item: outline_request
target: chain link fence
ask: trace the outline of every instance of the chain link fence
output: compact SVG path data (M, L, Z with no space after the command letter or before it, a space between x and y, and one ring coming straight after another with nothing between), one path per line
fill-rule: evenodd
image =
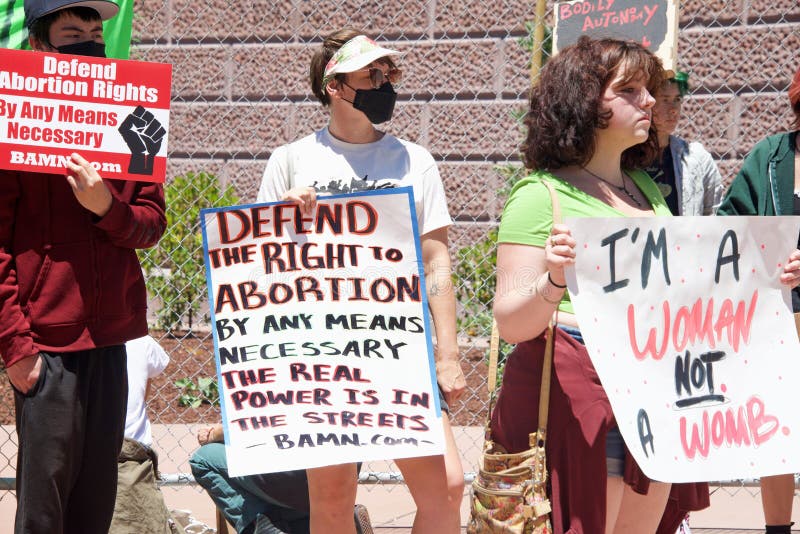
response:
M173 95L168 176L170 227L158 248L142 253L150 290L152 334L170 354L171 364L153 383L149 407L157 452L175 472L189 472L187 460L197 444L192 434L197 424L219 422L214 389L215 368L208 316L198 220L199 207L254 202L261 175L272 150L325 125L326 111L312 98L307 78L309 61L322 36L343 26L354 26L406 53L400 60L404 74L395 115L387 127L392 133L427 147L439 163L455 224L450 234L459 306L459 332L469 392L452 410L457 438L471 472L481 448L486 405L485 364L493 287L493 235L509 184L522 173L517 150L523 135L519 120L526 107L535 2L462 0L357 1L257 0L250 2L167 0L136 0L132 58L173 64ZM791 116L785 89L800 61L800 6L796 0L685 0L680 11L679 66L691 76L678 134L702 142L717 160L725 180L732 179L749 149L765 134L788 130ZM3 378L0 413L0 477L14 477L16 438L13 425L13 396ZM723 491L740 491L742 487L726 485ZM552 2L548 2L548 21L552 21Z

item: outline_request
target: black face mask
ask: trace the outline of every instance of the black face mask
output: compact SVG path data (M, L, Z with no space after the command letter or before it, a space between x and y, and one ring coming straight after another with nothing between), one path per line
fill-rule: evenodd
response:
M380 88L367 90L361 89L355 89L355 95L354 99L351 103L355 109L362 111L373 124L379 124L387 121L391 119L397 95L390 82L385 82Z
M59 53L83 56L98 57L106 57L104 43L98 43L92 40L55 47Z

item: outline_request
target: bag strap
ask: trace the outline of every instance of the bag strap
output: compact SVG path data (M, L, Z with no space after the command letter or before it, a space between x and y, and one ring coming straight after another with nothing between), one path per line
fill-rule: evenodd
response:
M548 325L543 366L542 382L540 388L539 411L538 417L539 425L538 432L542 439L540 446L544 446L548 417L553 354L554 350L554 325L557 321L558 307L556 312ZM493 410L495 399L499 345L499 334L497 324L493 317L490 339L490 347L487 377L487 388L490 399L485 432L486 440L491 441L490 424L491 414ZM553 224L560 224L562 220L560 206L556 192L550 183L545 180L540 181L547 188L550 195L553 215ZM534 446L537 440L535 434L530 434L530 446Z
M489 361L487 377L487 387L490 398L492 397L496 389L499 346L499 333L496 321L493 317L490 339L490 344Z
M489 359L487 375L487 388L489 395L489 402L484 430L484 434L485 444L492 441L490 423L496 399L496 392L497 372L499 348L499 334L496 321L493 316L490 338L490 342Z
M556 192L552 185L547 181L543 179L541 182L548 190L550 195L551 201L552 210L553 224L562 224L562 218L559 200Z
M557 305L554 317L549 321L543 364L542 380L540 388L539 408L538 421L539 421L538 430L539 437L541 442L539 446L543 447L546 437L549 408L550 391L552 372L552 363L554 351L555 325L557 323L558 309ZM560 224L562 220L560 206L557 195L552 185L547 180L541 180L542 184L548 189L551 199L553 218L553 224ZM531 438L530 446L534 445L534 438Z

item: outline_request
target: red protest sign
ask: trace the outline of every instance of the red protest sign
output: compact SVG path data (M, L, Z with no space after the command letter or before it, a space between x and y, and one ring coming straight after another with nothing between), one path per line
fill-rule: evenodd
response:
M76 152L91 162L103 178L161 182L165 179L172 65L165 64L14 50L0 48L0 169L50 173L61 173L70 154Z

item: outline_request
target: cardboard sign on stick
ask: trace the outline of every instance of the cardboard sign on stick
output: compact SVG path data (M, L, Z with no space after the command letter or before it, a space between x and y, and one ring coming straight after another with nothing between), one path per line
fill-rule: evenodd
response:
M557 3L554 7L555 17L553 43L553 54L574 43L584 34L594 38L613 38L636 41L647 48L661 59L665 70L676 72L677 37L678 29L678 0L573 0Z
M443 454L445 446L430 333L420 246L411 187L319 198L312 216L303 216L297 206L284 203L201 210L204 249L229 470L235 476L354 462Z
M156 182L165 180L170 99L171 65L165 64L4 49L0 49L0 169L59 174L65 173L66 159L74 152L89 160L103 178Z
M566 220L577 242L575 267L568 272L569 290L584 339L629 450L648 478L672 483L749 478L800 471L800 413L795 408L800 366L798 337L793 317L789 290L778 282L786 261L796 247L800 217L695 217L572 219Z

